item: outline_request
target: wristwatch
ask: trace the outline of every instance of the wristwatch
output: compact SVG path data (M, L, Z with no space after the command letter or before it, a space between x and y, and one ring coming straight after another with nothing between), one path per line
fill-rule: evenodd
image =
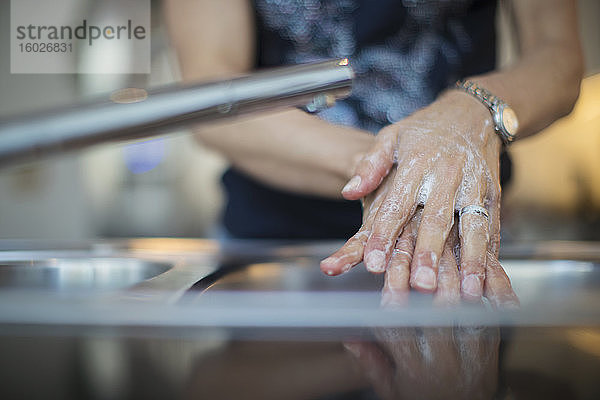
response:
M464 91L472 95L482 102L490 110L495 126L496 131L506 145L515 140L519 125L516 114L510 106L487 90L479 86L474 82L466 80L464 81L461 80L456 83L456 88Z

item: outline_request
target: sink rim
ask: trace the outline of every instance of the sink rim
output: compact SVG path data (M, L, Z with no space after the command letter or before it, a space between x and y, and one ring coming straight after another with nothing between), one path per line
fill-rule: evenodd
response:
M62 254L58 257L4 257L0 252L0 290L32 290L52 292L64 294L86 291L100 292L115 291L131 287L166 273L174 267L173 263L150 260L135 257L113 256L115 257L99 256L82 257L78 255L69 257Z

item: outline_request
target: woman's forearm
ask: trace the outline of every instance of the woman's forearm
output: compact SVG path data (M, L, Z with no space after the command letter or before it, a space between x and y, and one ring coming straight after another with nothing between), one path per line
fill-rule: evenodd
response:
M196 137L204 144L224 154L234 166L268 184L291 191L335 198L341 198L341 190L353 172L355 163L372 145L374 138L371 134L352 128L334 125L299 110L289 110L244 119L233 123L200 126L196 131Z
M509 104L516 113L519 121L519 130L516 138L522 138L537 132L570 112L578 96L583 72L582 54L578 35L576 11L573 0L513 1L520 42L521 52L519 60L515 65L507 69L469 78L488 90Z
M373 135L353 128L336 126L299 110L290 110L245 118L233 123L204 125L197 128L197 138L204 144L221 152L233 165L263 182L286 190L336 198L341 198L340 190L352 172L355 159L369 148L373 140ZM254 46L255 29L251 3L247 0L166 0L165 5L165 14L172 42L177 52L183 80L193 82L227 78L246 73L253 67L255 51Z

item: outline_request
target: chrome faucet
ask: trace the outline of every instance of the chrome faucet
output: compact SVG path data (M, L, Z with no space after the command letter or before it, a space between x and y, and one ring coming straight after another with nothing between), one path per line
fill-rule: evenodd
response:
M0 121L0 166L72 150L77 150L104 142L144 138L161 134L182 126L291 106L303 106L311 112L330 106L337 100L350 94L354 74L347 59L329 61L278 68L257 72L241 78L189 86L177 86L150 91L130 88L114 92L107 98L41 113L12 118Z

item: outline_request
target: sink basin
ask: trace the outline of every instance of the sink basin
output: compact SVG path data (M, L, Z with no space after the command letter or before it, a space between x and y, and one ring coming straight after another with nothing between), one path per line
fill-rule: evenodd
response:
M169 264L130 258L103 258L56 258L37 260L20 260L0 261L0 290L7 289L31 289L62 292L98 290L110 290L126 288L157 276L172 268Z
M326 276L319 269L320 256L315 257L312 251L312 255L286 260L282 259L236 266L202 289L195 302L199 306L217 310L219 320L224 320L227 312L231 314L232 325L239 321L257 326L272 325L333 326L337 324L358 325L368 320L368 324L393 324L401 326L450 324L458 316L480 324L500 322L484 309L462 308L455 313L432 306L432 296L410 292L406 306L396 310L396 316L388 315L380 306L383 275L374 275L366 271L362 263L346 274L335 277ZM501 260L502 264L510 277L514 288L521 301L521 310L516 313L506 313L501 316L502 323L508 325L581 325L596 324L600 319L600 265L596 253L577 251L572 254L558 251L558 246L554 246L553 253L534 254L532 250L522 259L516 252ZM591 255L587 260L582 259L584 254Z
M465 323L516 326L553 326L596 325L600 319L600 245L596 243L539 243L524 247L504 246L503 263L521 300L520 312L496 314L479 307L462 307L451 311L431 306L431 296L411 292L408 308L382 309L380 305L383 276L368 273L362 265L339 277L330 277L320 273L318 261L339 247L338 241L303 244L256 241L241 241L222 244L206 240L160 239L137 239L84 246L71 246L68 251L56 251L43 246L31 247L45 250L30 250L25 244L14 251L0 251L0 331L3 324L22 325L48 323L65 326L180 327L303 327L428 326L447 326L459 319Z
M205 294L216 293L284 293L288 292L305 293L308 297L321 293L331 294L345 292L375 294L375 300L383 285L383 274L376 275L368 272L361 263L346 274L335 277L327 276L319 271L319 258L305 258L286 262L270 262L249 264L233 270L217 280L206 290ZM509 260L502 260L502 264L510 277L513 287L520 298L523 307L555 304L562 307L568 305L576 309L583 310L600 303L600 263L589 261L557 260ZM422 298L430 299L430 296L412 292L411 297L415 300Z

